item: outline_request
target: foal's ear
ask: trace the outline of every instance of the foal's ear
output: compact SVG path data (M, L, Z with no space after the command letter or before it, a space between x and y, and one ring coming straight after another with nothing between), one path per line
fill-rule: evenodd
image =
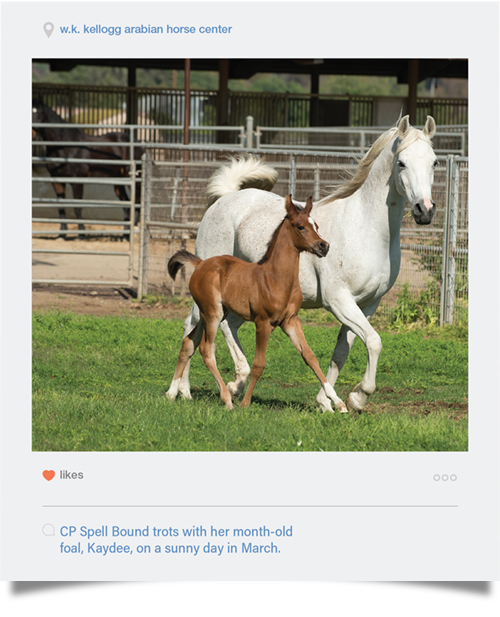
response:
M313 206L313 202L312 197L311 195L307 200L306 205L304 209L304 211L308 216Z
M292 218L297 215L297 209L294 203L292 201L292 197L290 193L286 198L285 205L286 210L289 217Z

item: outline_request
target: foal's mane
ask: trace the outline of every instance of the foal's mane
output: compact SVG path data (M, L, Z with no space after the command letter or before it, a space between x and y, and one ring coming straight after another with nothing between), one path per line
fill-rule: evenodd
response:
M266 262L269 258L272 251L278 235L281 228L285 222L288 218L288 215L283 218L283 219L274 231L272 236L267 246L266 251L264 255L257 263L261 265Z
M332 193L318 202L316 206L329 204L339 199L347 198L356 192L365 182L374 163L377 158L390 141L398 137L398 127L392 127L385 132L375 141L370 149L360 162L356 171L350 181L339 187ZM432 143L428 136L413 127L410 127L399 141L396 150L396 155L419 139L425 140L432 148Z

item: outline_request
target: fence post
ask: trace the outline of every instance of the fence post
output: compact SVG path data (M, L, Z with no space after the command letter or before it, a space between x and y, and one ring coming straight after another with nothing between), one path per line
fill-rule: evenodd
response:
M253 117L249 115L246 119L247 147L249 149L253 148L253 129L254 121Z
M314 171L314 178L313 199L315 201L319 201L320 197L320 171L319 162L318 160L315 168Z
M134 258L135 215L136 201L136 185L137 179L136 164L136 160L131 160L130 171L131 186L130 187L130 197L131 203L130 207L129 230L129 247L130 253L128 271L129 269L129 285L132 286L133 280Z
M455 297L455 274L456 270L455 255L458 221L458 165L453 155L447 156L446 187L446 207L443 240L443 254L440 325L452 323Z
M142 181L140 223L140 245L138 283L138 300L141 300L143 296L147 293L147 287L149 252L149 242L150 238L149 223L151 204L151 180L152 160L151 149L148 148L142 158Z
M293 153L290 157L290 164L289 187L289 192L292 196L292 198L296 198L295 194L296 184L296 157Z

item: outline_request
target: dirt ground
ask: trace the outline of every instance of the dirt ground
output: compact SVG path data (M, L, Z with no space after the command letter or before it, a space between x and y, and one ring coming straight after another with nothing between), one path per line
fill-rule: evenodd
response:
M170 319L175 318L184 318L189 311L190 306L188 302L180 304L176 302L157 303L153 304L143 302L139 303L133 296L131 290L102 286L91 286L33 285L32 298L32 310L45 312L50 311L69 311L80 314L103 316L127 316Z

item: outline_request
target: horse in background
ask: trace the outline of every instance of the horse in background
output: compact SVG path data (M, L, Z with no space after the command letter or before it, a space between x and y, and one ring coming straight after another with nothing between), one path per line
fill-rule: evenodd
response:
M244 408L250 405L253 390L265 367L265 357L269 338L273 330L279 326L288 336L307 364L315 373L327 397L333 397L333 389L327 382L312 351L306 341L298 314L302 301L302 294L298 279L300 253L305 252L324 258L328 253L329 245L318 233L318 227L310 215L313 204L311 197L304 208L296 208L290 194L285 200L286 216L274 231L264 257L257 263L249 263L231 255L217 256L204 260L184 250L179 251L172 256L168 264L169 275L174 279L179 269L187 262L194 264L196 268L191 277L189 286L193 297L200 310L201 318L192 331L185 336L171 386L166 395L170 400L175 400L184 369L199 345L204 362L216 380L222 400L228 408L233 409L231 395L218 370L215 358L215 339L219 325L230 311L241 319L254 322L256 326L256 348L249 385L241 404Z
M47 165L47 169L52 178L114 177L128 178L130 166L128 164L120 165L105 164L111 160L119 160L128 161L130 157L129 136L124 132L111 132L101 135L90 135L78 128L67 127L64 119L40 100L32 99L32 123L57 123L61 127L32 127L33 136L39 135L43 141L54 142L94 142L98 144L109 141L109 145L46 145L46 157L69 158L96 160L100 163L77 163L57 162ZM68 180L72 187L74 199L83 199L84 185L80 183L73 183ZM53 186L58 198L63 200L66 196L66 183L53 182ZM129 197L124 185L115 185L114 189L119 201L128 201ZM139 160L144 150L140 146L134 146L134 159ZM124 221L130 221L130 208L123 207ZM74 206L75 213L77 220L82 220L82 208ZM140 183L136 183L136 204L140 204ZM134 224L138 224L139 216L139 210L134 207ZM59 218L66 218L65 207L59 207ZM67 231L67 223L62 220L60 230ZM79 230L84 230L84 224L78 223Z

